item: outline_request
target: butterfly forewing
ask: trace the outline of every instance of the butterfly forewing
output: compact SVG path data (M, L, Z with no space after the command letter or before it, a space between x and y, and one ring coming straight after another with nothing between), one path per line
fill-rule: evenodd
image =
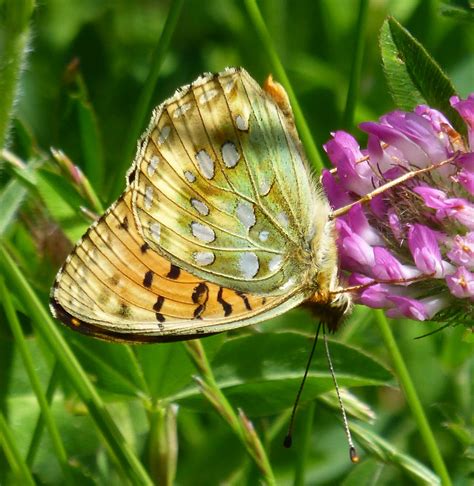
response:
M179 266L202 278L236 290L273 295L283 295L304 285L310 257L310 241L315 231L315 196L294 129L292 120L282 112L275 101L257 85L244 70L229 69L218 75L206 75L184 88L157 109L142 143L131 174L135 176L133 184L133 209L140 232L147 243Z
M299 303L300 297L296 296L289 302L281 298L256 296L222 287L202 280L177 267L153 250L141 237L137 230L131 210L131 192L127 191L83 237L66 261L58 275L52 291L51 306L54 314L68 325L80 331L100 337L122 341L153 341L181 339L224 330L258 321L279 313Z

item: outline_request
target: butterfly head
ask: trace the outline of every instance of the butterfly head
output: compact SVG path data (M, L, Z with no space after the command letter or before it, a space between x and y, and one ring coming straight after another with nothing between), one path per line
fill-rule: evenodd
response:
M349 293L337 291L322 294L318 292L305 302L305 306L321 321L326 324L329 331L334 332L338 330L345 317L349 315L352 309L352 299Z

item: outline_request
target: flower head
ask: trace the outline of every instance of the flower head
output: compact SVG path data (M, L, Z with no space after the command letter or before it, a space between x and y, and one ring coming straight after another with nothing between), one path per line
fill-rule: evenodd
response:
M411 113L396 111L383 116L379 121L362 123L360 128L368 134L367 148L362 150L351 135L341 131L336 132L324 147L336 170L324 171L321 180L337 217L338 209L351 205L350 209L340 211L336 222L341 268L348 280L348 284L357 290L356 301L374 308L385 308L389 317L407 317L418 320L443 318L448 315L465 318L472 323L474 314L474 93L465 100L453 97L451 103L465 121L468 135L465 141L443 114L422 104Z

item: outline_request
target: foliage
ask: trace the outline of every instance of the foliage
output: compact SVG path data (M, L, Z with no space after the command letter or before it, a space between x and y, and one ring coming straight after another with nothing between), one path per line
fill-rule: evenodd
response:
M434 324L390 321L407 370L377 312L358 307L339 333L329 339L339 384L352 390L343 394L363 463L351 466L321 342L318 346L296 421L293 449L282 449L291 408L310 348L316 324L303 308L253 328L208 338L192 346L179 343L135 347L96 341L64 329L46 313L50 284L72 244L90 224L90 215L111 203L121 191L133 148L153 106L205 71L219 71L228 65L242 65L261 82L270 71L290 85L301 110L297 121L313 161L328 164L320 148L331 132L344 126L365 142L355 126L363 120L374 120L387 111L426 100L442 108L451 89L465 97L473 89L474 35L467 1L360 2L364 19L359 18L359 2L263 0L258 3L263 22L259 22L255 2L234 0L135 2L49 0L37 4L32 14L32 1L0 1L0 140L9 140L2 153L0 192L0 483L5 484L105 484L111 482L141 484L257 484L262 479L279 484L398 484L423 483L468 484L474 444L472 433L472 338L462 326L448 328L423 339L413 339L435 330ZM427 445L426 431L420 427L419 402L424 406L434 444ZM353 44L359 47L353 64ZM51 154L50 146L64 151Z

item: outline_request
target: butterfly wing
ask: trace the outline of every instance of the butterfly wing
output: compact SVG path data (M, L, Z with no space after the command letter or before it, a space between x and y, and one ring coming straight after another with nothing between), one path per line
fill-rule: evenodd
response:
M204 75L192 84L183 88L156 110L149 127L139 146L138 154L129 175L133 192L132 206L140 234L150 246L177 265L202 278L236 290L269 295L284 295L307 284L308 272L312 262L311 243L315 234L326 221L329 208L325 198L317 192L304 160L291 115L284 114L275 100L268 94L242 69L228 69L217 75Z
M143 240L138 231L131 210L132 193L129 189L107 211L102 218L92 225L74 249L57 275L51 294L50 305L53 315L75 330L109 340L138 342L168 341L192 338L254 323L277 315L298 304L304 298L300 293L284 297L262 297L230 289L200 279L179 268L157 253Z

